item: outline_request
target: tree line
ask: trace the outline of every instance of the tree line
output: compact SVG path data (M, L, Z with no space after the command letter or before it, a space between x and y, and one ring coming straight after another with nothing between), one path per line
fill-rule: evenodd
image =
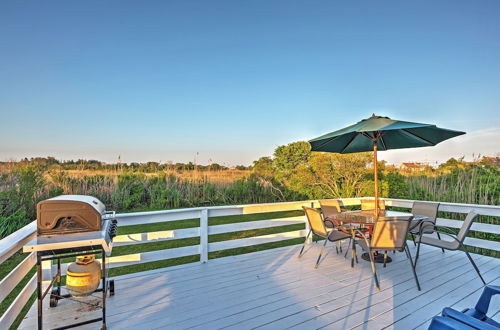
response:
M107 163L96 160L86 160L84 159L60 161L54 157L39 157L25 158L19 161L0 162L0 167L4 169L19 165L35 164L41 167L65 170L86 170L121 171L152 173L160 171L190 171L194 170L207 171L216 171L229 170L228 166L222 165L217 163L213 163L206 165L196 164L192 162L184 163L179 162L175 163L170 161L163 163L150 161L142 163L137 162L125 163L120 162L114 163ZM239 170L250 170L251 166L238 165L232 168Z

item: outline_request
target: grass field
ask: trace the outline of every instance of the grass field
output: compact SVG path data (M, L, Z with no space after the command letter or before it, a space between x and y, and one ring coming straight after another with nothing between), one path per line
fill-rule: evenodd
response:
M250 170L245 170L229 169L227 170L188 170L184 171L168 170L149 173L142 173L147 176L156 176L160 173L163 173L167 175L172 175L184 180L193 181L197 182L203 180L212 183L231 183L237 180L248 177L252 171ZM114 171L112 170L61 170L70 177L75 178L82 178L86 176L101 175L105 175L116 176L125 172L118 170Z

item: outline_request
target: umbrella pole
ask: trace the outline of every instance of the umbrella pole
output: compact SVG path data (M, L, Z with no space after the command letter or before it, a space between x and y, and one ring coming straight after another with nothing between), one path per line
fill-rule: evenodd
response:
M374 171L375 191L375 216L378 217L379 211L379 198L378 179L378 170L377 151L377 139L373 140L374 146L373 148L374 152Z

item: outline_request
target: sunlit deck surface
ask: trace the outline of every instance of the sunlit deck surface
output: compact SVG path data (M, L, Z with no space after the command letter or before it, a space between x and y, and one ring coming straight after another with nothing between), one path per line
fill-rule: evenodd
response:
M423 291L418 292L405 253L389 254L395 260L384 268L378 265L382 291L377 293L373 284L370 263L360 259L355 268L350 268L350 260L336 254L334 246L330 245L329 252L318 269L313 269L320 247L314 244L301 259L296 257L301 246L295 246L212 260L205 264L195 263L116 278L116 295L108 299L107 325L111 329L217 329L221 328L244 329L258 328L275 329L291 328L304 329L326 328L331 329L379 329L383 328L406 329L426 329L432 317L440 312L443 307L448 306L458 309L474 305L482 290L482 284L463 252L458 251L442 253L439 249L423 246L417 270ZM55 308L48 308L48 301L44 302L44 328L51 328L101 316L101 310L65 299ZM500 281L500 259L472 254L486 281L498 285ZM33 305L20 327L22 329L36 328L36 305ZM493 299L490 311L500 311L500 299ZM80 328L95 329L101 327L98 322ZM86 301L95 302L99 299L88 297ZM408 243L415 255L413 243ZM499 319L499 313L494 318Z

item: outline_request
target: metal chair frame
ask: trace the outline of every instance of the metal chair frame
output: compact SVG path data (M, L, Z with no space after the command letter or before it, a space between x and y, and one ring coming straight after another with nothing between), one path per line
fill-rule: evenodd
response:
M363 237L369 251L368 252L370 258L372 270L376 285L377 290L380 291L380 286L376 270L374 259L373 252L378 251L384 251L384 268L385 266L385 261L387 257L387 248L382 248L372 247L370 242L362 232L358 232ZM398 249L394 247L393 251L398 251L402 252L404 250L409 261L412 269L413 275L415 279L417 286L418 290L421 291L420 285L416 271L409 248L408 249L406 238L402 246ZM389 219L380 222L386 222L407 221L411 221L412 217L407 220L399 220ZM407 236L409 229L409 224L407 230L405 237Z
M328 241L333 242L338 242L347 239L351 240L352 239L350 235L348 235L337 229L337 227L333 221L329 220L323 220L323 224L324 228L327 233L326 236L320 235L317 232L316 235L324 238L325 240L324 244L323 244L315 265L315 268L318 268L327 243ZM314 233L311 224L310 229L307 235L303 245L299 253L298 257L300 258L303 254L305 246L306 245L310 235ZM309 216L307 213L307 210L314 210L314 212L319 212L318 210L311 208L303 207L307 218L310 224ZM340 236L334 239L333 240L331 236L334 231L339 232ZM332 226L332 230L328 231L325 222L330 222ZM336 246L336 251L338 255L339 252L339 248L340 247Z
M470 255L466 247L463 243L468 232L468 229L462 240L458 239L457 235L453 231L453 229L448 227L442 226L438 226L434 224L434 231L446 236L450 237L459 244L457 249L449 249L445 247L440 246L436 246L440 248L452 251L458 250L462 248L484 285L487 285L481 274L477 266ZM423 233L423 226L424 222L433 223L429 221L422 221L420 225L419 237L417 246L417 250L415 260L415 268L417 263L419 256L421 242L420 238ZM424 242L423 244L434 246L430 244ZM447 232L442 230L449 230ZM440 240L440 236L439 237Z

